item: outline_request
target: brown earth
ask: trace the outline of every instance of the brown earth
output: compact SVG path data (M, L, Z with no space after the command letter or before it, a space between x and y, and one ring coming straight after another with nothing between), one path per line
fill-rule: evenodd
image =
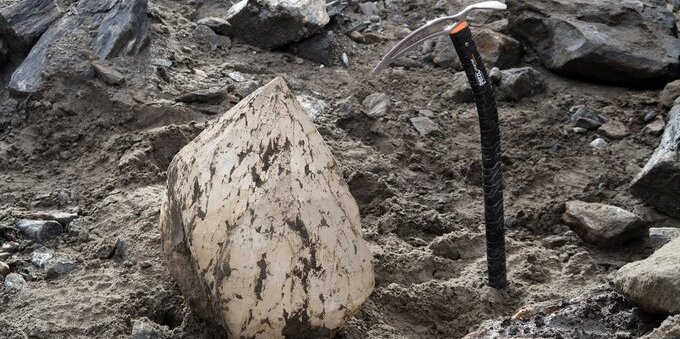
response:
M400 15L414 28L423 19L437 15L431 3L404 4L381 15L388 41L370 46L348 42L350 66L322 67L283 51L265 51L236 42L212 52L193 37L195 8L187 2L159 0L151 3L152 32L150 49L137 58L114 60L107 64L126 75L126 83L118 88L93 77L87 61L72 62L69 68L52 72L41 97L11 99L5 89L0 92L0 116L10 120L0 135L0 239L20 241L20 252L8 261L12 270L27 276L27 286L18 292L0 288L0 319L9 338L23 331L29 338L106 338L129 337L134 320L145 317L172 330L172 338L224 338L224 332L201 321L190 311L160 256L159 205L165 190L165 170L173 155L202 129L204 123L215 118L210 109L172 101L178 95L194 89L217 87L230 88L229 72L240 72L262 84L282 75L296 95L305 94L321 98L331 106L314 122L337 159L361 209L365 236L374 255L376 289L361 311L337 336L341 338L458 338L472 331L485 320L511 315L523 305L533 302L575 297L595 284L610 281L611 273L626 263L647 256L650 251L643 240L605 251L585 245L559 221L566 201L574 199L612 204L638 213L657 226L680 224L651 210L629 195L628 184L654 150L659 138L644 135L642 117L649 110L663 111L657 103L658 90L639 90L595 85L561 77L541 69L530 53L523 61L540 69L548 84L547 93L515 102L499 102L504 153L509 289L501 292L486 287L478 126L474 105L449 102L440 95L448 88L452 73L418 58L373 78L365 75L396 40L398 28L392 17ZM30 264L31 252L41 247L24 239L13 227L20 211L69 210L80 213L61 237L44 245L55 251L55 259L71 259L77 261L77 270L56 279L45 279L45 271ZM571 131L569 107L582 104L626 125L633 134L598 152L589 146L595 133L578 134ZM361 103L368 94L385 91L393 101L390 115L375 119L361 113ZM423 109L432 110L440 132L421 137L408 122ZM433 255L427 244L444 234L457 245L461 258L457 261ZM173 59L173 65L163 72L149 65L154 58ZM218 110L226 112L230 105L225 103Z

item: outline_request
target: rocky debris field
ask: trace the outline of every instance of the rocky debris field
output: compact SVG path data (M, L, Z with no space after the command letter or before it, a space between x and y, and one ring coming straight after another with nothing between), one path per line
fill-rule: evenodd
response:
M195 258L165 255L185 238L167 238L167 211L181 211L186 221L203 212L185 208L186 200L172 202L161 212L162 201L171 195L202 201L213 188L248 213L233 225L252 229L254 219L276 216L289 196L275 190L273 206L242 206L252 198L221 190L231 177L256 183L278 167L271 167L266 145L242 145L244 133L255 133L261 140L280 140L264 131L286 131L290 137L319 146L317 157L295 153L301 144L274 154L317 164L318 174L295 173L305 180L296 197L328 197L333 188L344 188L342 204L306 214L309 219L288 223L282 234L304 240L307 220L340 215L319 237L337 236L340 243L366 244L364 249L317 253L300 252L300 276L278 278L294 287L279 297L311 311L285 317L291 326L279 336L310 337L310 333L339 338L680 338L680 209L680 58L677 0L508 0L508 12L473 12L470 22L499 99L503 152L509 288L500 291L487 287L478 123L472 94L450 42L445 38L427 41L375 77L368 73L392 45L432 18L455 13L474 0L425 1L283 0L214 1L210 0L0 0L0 338L225 338L227 333L266 336L251 328L277 327L277 320L264 316L276 301L271 282L273 260L254 248L240 261L210 249L224 246L205 233L194 232L191 238L206 246ZM328 275L356 294L353 302L331 310L302 298L295 285L315 280L308 268L320 267L328 257L352 269L363 268L353 281L344 274ZM280 99L272 116L288 110L293 120L305 123L220 128L232 112L268 117L243 99L275 79L280 85L270 97ZM213 268L210 255L229 264L218 270L185 273L188 280L174 279L189 259ZM240 158L247 164L230 173L211 158L222 149L225 159ZM188 294L191 283L213 292L216 280L231 281L212 296ZM196 190L192 180L218 172L222 181ZM262 300L262 307L234 314L243 300ZM304 326L323 318L336 317L322 332ZM243 296L234 291L253 289L239 274L252 277L256 294ZM216 134L223 143L205 143L205 134ZM180 164L195 171L175 177ZM372 270L359 260L371 252ZM186 165L190 148L198 162ZM303 240L290 248L309 248Z

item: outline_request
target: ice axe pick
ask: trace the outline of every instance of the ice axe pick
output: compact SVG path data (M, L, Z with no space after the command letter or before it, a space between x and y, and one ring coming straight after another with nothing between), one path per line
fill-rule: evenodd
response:
M486 1L468 6L457 14L432 20L410 34L391 49L371 72L375 74L388 67L392 61L418 46L425 40L444 35L449 35L463 67L473 92L479 119L481 140L485 219L486 233L488 277L488 282L491 287L501 290L507 286L503 201L501 151L501 143L497 108L494 90L489 80L488 75L476 46L466 17L470 11L480 9L504 10L508 7L499 1Z

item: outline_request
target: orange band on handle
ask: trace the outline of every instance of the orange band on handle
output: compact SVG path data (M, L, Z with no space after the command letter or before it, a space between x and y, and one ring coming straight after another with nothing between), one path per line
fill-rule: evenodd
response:
M463 21L461 22L448 33L451 35L453 35L458 33L463 30L469 26L467 21Z

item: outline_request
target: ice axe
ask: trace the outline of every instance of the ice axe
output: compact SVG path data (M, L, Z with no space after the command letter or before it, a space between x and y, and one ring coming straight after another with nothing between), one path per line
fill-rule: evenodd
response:
M444 35L449 35L466 74L473 92L479 119L481 139L486 236L487 248L488 282L491 287L501 290L507 286L504 221L502 183L501 148L498 115L494 90L489 80L487 72L474 42L470 28L466 18L468 13L473 10L482 9L504 10L508 7L499 1L486 1L468 6L456 15L444 17L432 20L410 34L391 49L371 72L375 74L388 67L392 61L416 47L425 40Z

